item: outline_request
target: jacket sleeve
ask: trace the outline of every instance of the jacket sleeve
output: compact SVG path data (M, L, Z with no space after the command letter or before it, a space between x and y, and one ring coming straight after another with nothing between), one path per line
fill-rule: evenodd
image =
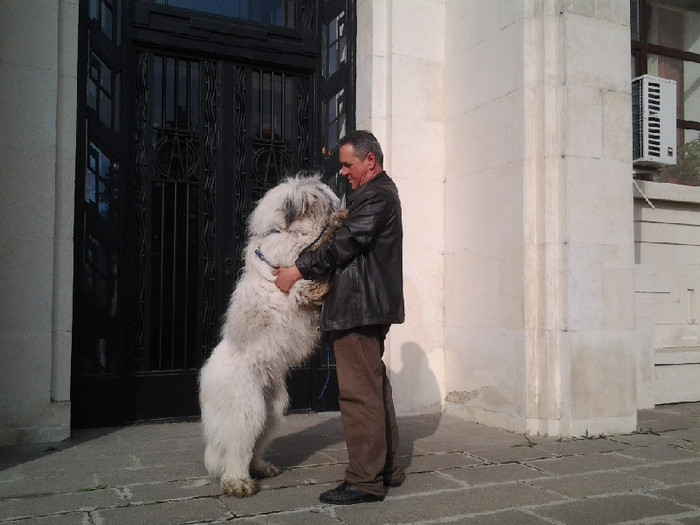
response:
M379 193L369 193L351 204L348 216L344 223L334 234L331 238L316 250L302 253L296 261L296 265L302 275L306 279L314 279L328 275L338 267L346 265L358 254L367 249L387 222L389 203Z

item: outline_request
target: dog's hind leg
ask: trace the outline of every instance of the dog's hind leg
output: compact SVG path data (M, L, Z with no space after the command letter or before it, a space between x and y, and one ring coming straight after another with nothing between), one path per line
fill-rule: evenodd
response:
M288 397L285 384L282 382L269 392L266 400L267 412L267 417L265 425L256 443L251 468L252 475L257 478L266 478L278 476L282 473L282 469L264 459L263 456L268 445L280 424L285 410L288 404Z
M236 410L227 414L228 425L231 430L228 434L224 459L223 472L221 476L221 486L226 494L241 498L254 495L259 489L258 484L250 477L250 468L257 439L263 430L266 414L265 402L259 386L245 379L246 373L241 370L238 379L242 391L247 391L245 399L239 399L240 405Z

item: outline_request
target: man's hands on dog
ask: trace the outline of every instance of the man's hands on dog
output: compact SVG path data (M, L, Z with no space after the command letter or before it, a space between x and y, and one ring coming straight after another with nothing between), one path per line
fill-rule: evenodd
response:
M296 266L291 267L283 267L273 271L273 275L276 276L275 284L279 290L288 294L294 284L303 277Z

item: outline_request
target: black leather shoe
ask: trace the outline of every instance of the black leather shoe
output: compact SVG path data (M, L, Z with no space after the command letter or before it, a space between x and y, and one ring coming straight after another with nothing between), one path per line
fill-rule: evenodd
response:
M330 504L341 505L348 505L367 502L376 502L384 500L384 496L380 496L374 495L364 492L345 482L335 488L322 493L319 498L321 502Z

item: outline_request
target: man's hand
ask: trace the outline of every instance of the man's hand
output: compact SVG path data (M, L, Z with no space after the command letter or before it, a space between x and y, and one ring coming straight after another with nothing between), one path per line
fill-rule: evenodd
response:
M283 267L273 271L273 275L276 276L275 284L283 293L289 293L289 292L294 284L303 277L296 266L290 267Z

